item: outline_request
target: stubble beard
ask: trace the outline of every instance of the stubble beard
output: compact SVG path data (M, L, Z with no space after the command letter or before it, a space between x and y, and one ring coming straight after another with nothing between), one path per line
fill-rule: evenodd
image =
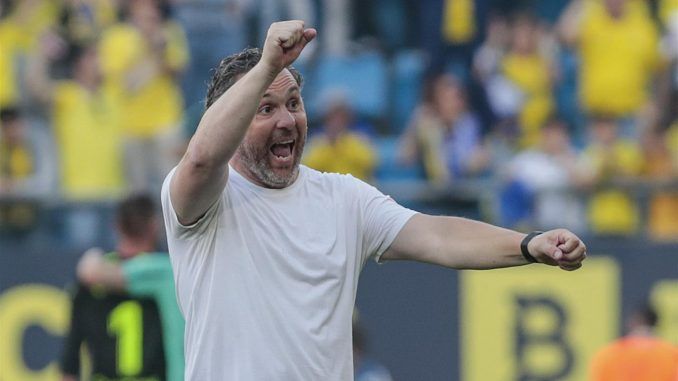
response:
M269 145L256 145L243 140L237 149L236 153L247 170L249 172L266 187L277 189L284 188L292 184L297 177L299 172L299 166L306 138L305 136L297 139L295 143L294 152L294 156L291 170L283 174L276 173L271 166L269 160Z

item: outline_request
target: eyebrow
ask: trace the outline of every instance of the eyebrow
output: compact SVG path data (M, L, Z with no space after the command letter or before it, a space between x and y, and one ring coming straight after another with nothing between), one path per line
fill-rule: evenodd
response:
M296 92L300 92L300 90L299 86L295 85L294 85L287 90L286 95L288 95L296 91ZM267 92L261 97L264 98L270 98L271 96L272 95L268 92Z

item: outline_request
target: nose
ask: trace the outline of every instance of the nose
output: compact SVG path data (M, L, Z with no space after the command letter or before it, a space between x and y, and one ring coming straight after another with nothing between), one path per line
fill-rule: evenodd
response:
M295 126L296 120L293 114L288 110L284 108L279 109L276 124L276 128L280 128L291 129Z

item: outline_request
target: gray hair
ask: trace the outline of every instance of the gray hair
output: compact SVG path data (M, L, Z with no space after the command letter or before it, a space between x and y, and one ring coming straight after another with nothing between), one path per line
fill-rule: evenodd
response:
M247 48L239 52L231 55L223 59L215 70L208 87L205 105L205 109L209 108L220 96L224 93L244 74L250 71L261 59L262 53L259 48ZM303 82L303 76L294 68L289 65L288 69L301 89Z

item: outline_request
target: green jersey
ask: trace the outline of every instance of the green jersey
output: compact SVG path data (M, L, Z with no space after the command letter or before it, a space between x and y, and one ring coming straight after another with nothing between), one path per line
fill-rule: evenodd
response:
M123 381L160 381L165 380L166 369L162 330L160 328L160 315L155 301L150 298L137 298L118 293L108 293L100 289L79 285L73 298L70 328L61 357L61 369L66 374L78 376L81 370L80 350L83 343L87 349L91 360L92 380Z
M156 302L160 311L160 317L162 325L165 348L167 371L167 380L172 381L182 381L184 374L184 328L185 322L178 305L176 298L173 274L169 256L164 253L143 253L123 262L122 266L128 292L133 295L153 298Z

